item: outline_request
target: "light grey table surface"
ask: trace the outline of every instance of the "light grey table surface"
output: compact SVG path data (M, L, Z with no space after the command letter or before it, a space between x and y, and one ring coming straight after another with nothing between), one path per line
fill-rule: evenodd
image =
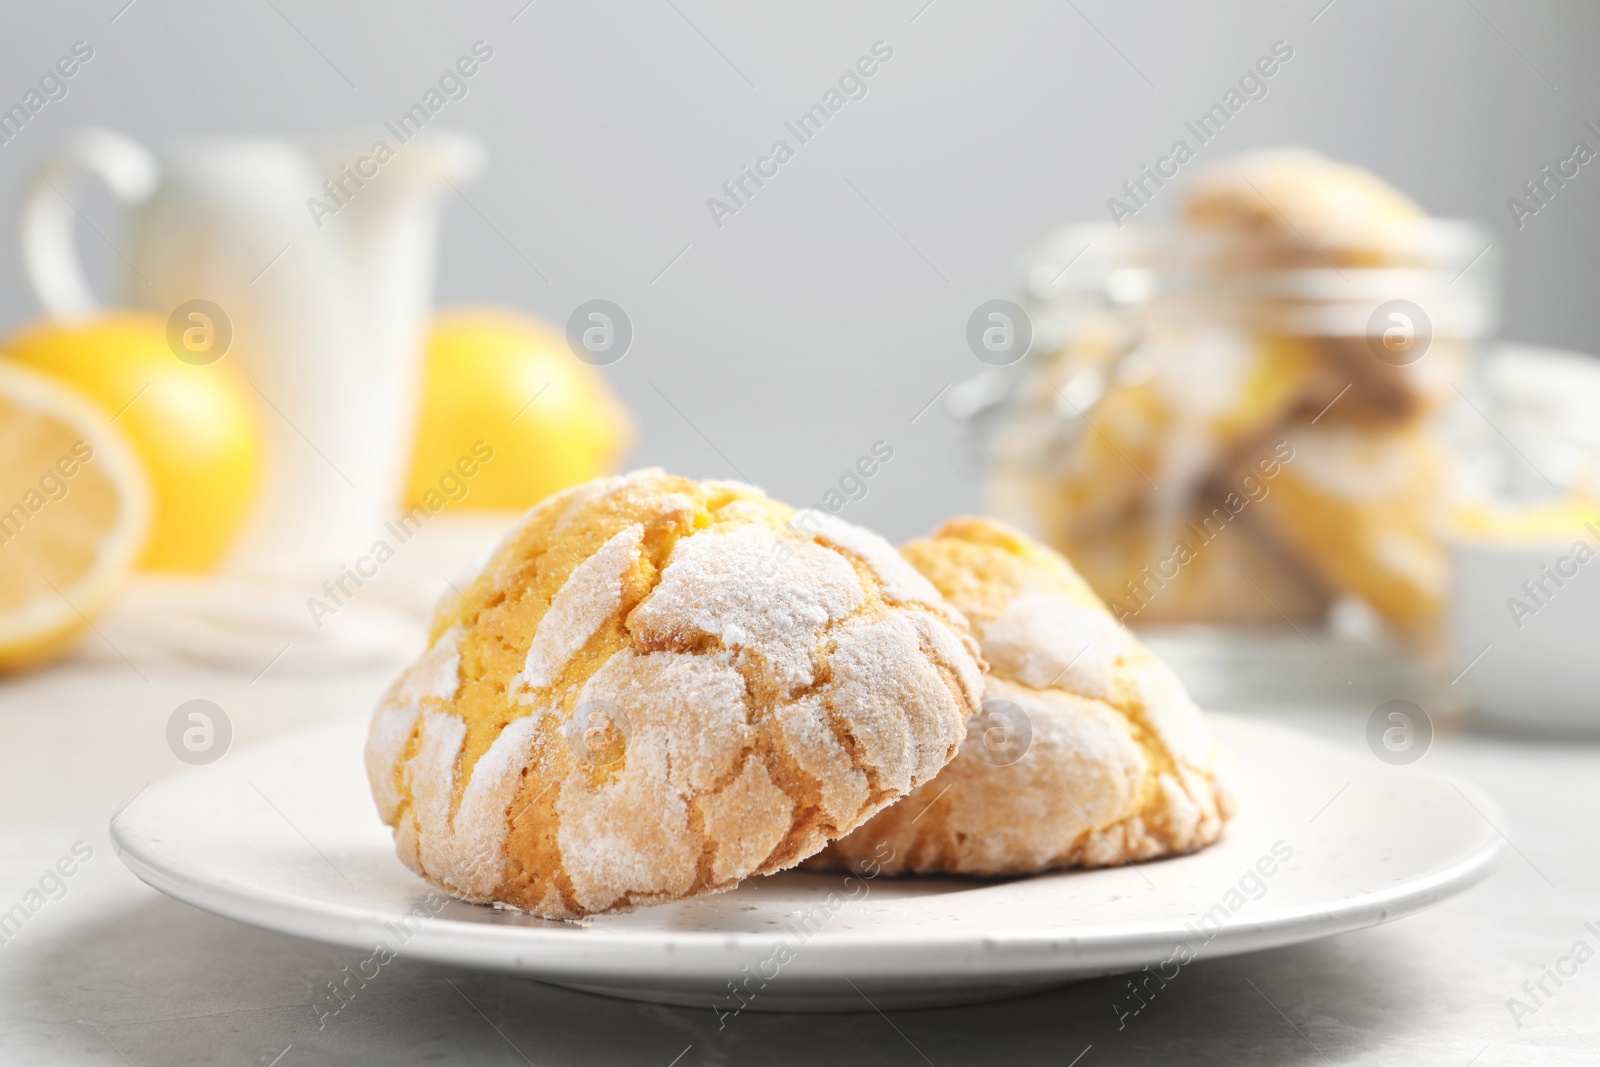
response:
M1600 1064L1600 959L1588 960L1532 1014L1515 1020L1506 1002L1581 940L1600 950L1585 922L1600 926L1600 745L1570 741L1532 741L1464 731L1441 735L1425 758L1428 766L1476 781L1503 805L1514 845L1489 881L1431 911L1380 927L1287 949L1197 963L1119 1030L1114 1007L1123 983L1109 978L987 1006L880 1014L775 1015L746 1012L721 1028L714 1012L613 1000L513 978L397 959L322 1031L311 1005L314 992L348 961L349 951L260 930L196 911L143 885L116 859L107 832L108 817L148 783L184 770L165 743L167 717L183 701L204 697L225 708L234 726L234 750L277 733L370 706L387 672L329 678L241 677L181 670L78 663L0 686L0 910L11 907L81 840L93 854L0 950L0 1064L186 1064L633 1064L655 1067L750 1063L1021 1064L1474 1064ZM1370 705L1271 710L1273 718L1359 750Z

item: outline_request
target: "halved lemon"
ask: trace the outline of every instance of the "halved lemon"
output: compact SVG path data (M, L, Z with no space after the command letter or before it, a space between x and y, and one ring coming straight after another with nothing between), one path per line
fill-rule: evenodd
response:
M142 549L150 521L150 490L144 473L123 435L95 405L43 376L0 363L0 672L34 666L65 651L112 599Z
M144 570L196 573L211 571L231 546L255 502L260 476L261 437L253 395L237 367L223 361L197 367L178 359L168 345L164 320L147 312L116 309L73 324L44 319L0 340L0 359L42 373L80 393L113 418L148 476L152 498L152 526L138 564Z

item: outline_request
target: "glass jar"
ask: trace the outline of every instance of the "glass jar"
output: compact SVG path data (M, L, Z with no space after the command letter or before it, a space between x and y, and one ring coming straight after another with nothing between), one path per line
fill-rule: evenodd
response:
M1449 579L1444 534L1455 465L1441 415L1460 401L1477 353L1496 325L1496 270L1489 236L1474 223L1421 219L1387 235L1382 247L1167 227L1075 225L1051 234L1031 260L1026 288L1036 343L1022 363L963 387L952 403L970 417L986 452L988 508L1064 552L1125 622L1299 623L1321 621L1335 603L1360 603L1391 630L1426 645L1435 641Z

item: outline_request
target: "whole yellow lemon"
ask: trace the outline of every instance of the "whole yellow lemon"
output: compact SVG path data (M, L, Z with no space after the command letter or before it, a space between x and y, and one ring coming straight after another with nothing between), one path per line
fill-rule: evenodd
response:
M506 310L471 308L444 311L434 319L428 346L419 429L405 506L418 505L463 458L477 454L473 446L482 440L494 451L468 481L463 506L480 509L525 509L559 490L614 471L633 441L633 420L598 371L574 357L560 332L530 317Z
M147 570L203 572L215 566L232 542L254 503L261 472L261 434L254 403L243 377L228 360L197 367L178 358L168 346L164 319L140 311L109 311L83 323L38 322L0 343L0 356L65 383L96 403L125 435L149 478L153 500L152 525L137 565Z

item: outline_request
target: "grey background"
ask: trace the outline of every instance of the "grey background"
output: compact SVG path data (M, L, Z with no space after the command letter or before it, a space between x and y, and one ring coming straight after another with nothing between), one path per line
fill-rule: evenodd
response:
M1506 273L1506 336L1591 351L1600 311L1591 297L1600 177L1589 167L1519 233L1504 202L1581 136L1600 147L1582 122L1600 118L1600 72L1591 59L1600 13L1594 4L1348 0L1224 5L927 1L775 5L679 0L596 5L547 0L437 5L248 0L222 5L169 0L8 6L0 39L0 98L9 103L78 38L94 44L96 57L0 154L0 196L11 203L40 156L80 123L112 125L150 143L186 133L348 133L364 145L481 38L496 54L436 123L477 133L489 144L490 170L447 205L438 287L441 304L483 301L513 305L561 323L579 302L602 296L626 307L638 332L632 352L606 373L638 415L642 432L633 459L695 475L745 478L797 503L814 502L878 438L891 442L896 456L845 515L897 539L920 533L949 512L978 506L978 484L958 459L958 429L940 406L911 421L942 387L982 369L962 343L965 318L980 301L1014 295L1023 252L1050 224L1105 217L1105 201L1280 38L1296 56L1186 171L1255 146L1298 143L1374 168L1435 212L1489 223ZM881 38L895 49L862 100L852 102L720 231L704 203ZM16 258L14 217L0 211L0 324L11 328L37 313ZM104 279L116 254L87 229L79 242ZM116 241L113 211L92 195L87 214ZM1177 201L1169 188L1154 214Z

